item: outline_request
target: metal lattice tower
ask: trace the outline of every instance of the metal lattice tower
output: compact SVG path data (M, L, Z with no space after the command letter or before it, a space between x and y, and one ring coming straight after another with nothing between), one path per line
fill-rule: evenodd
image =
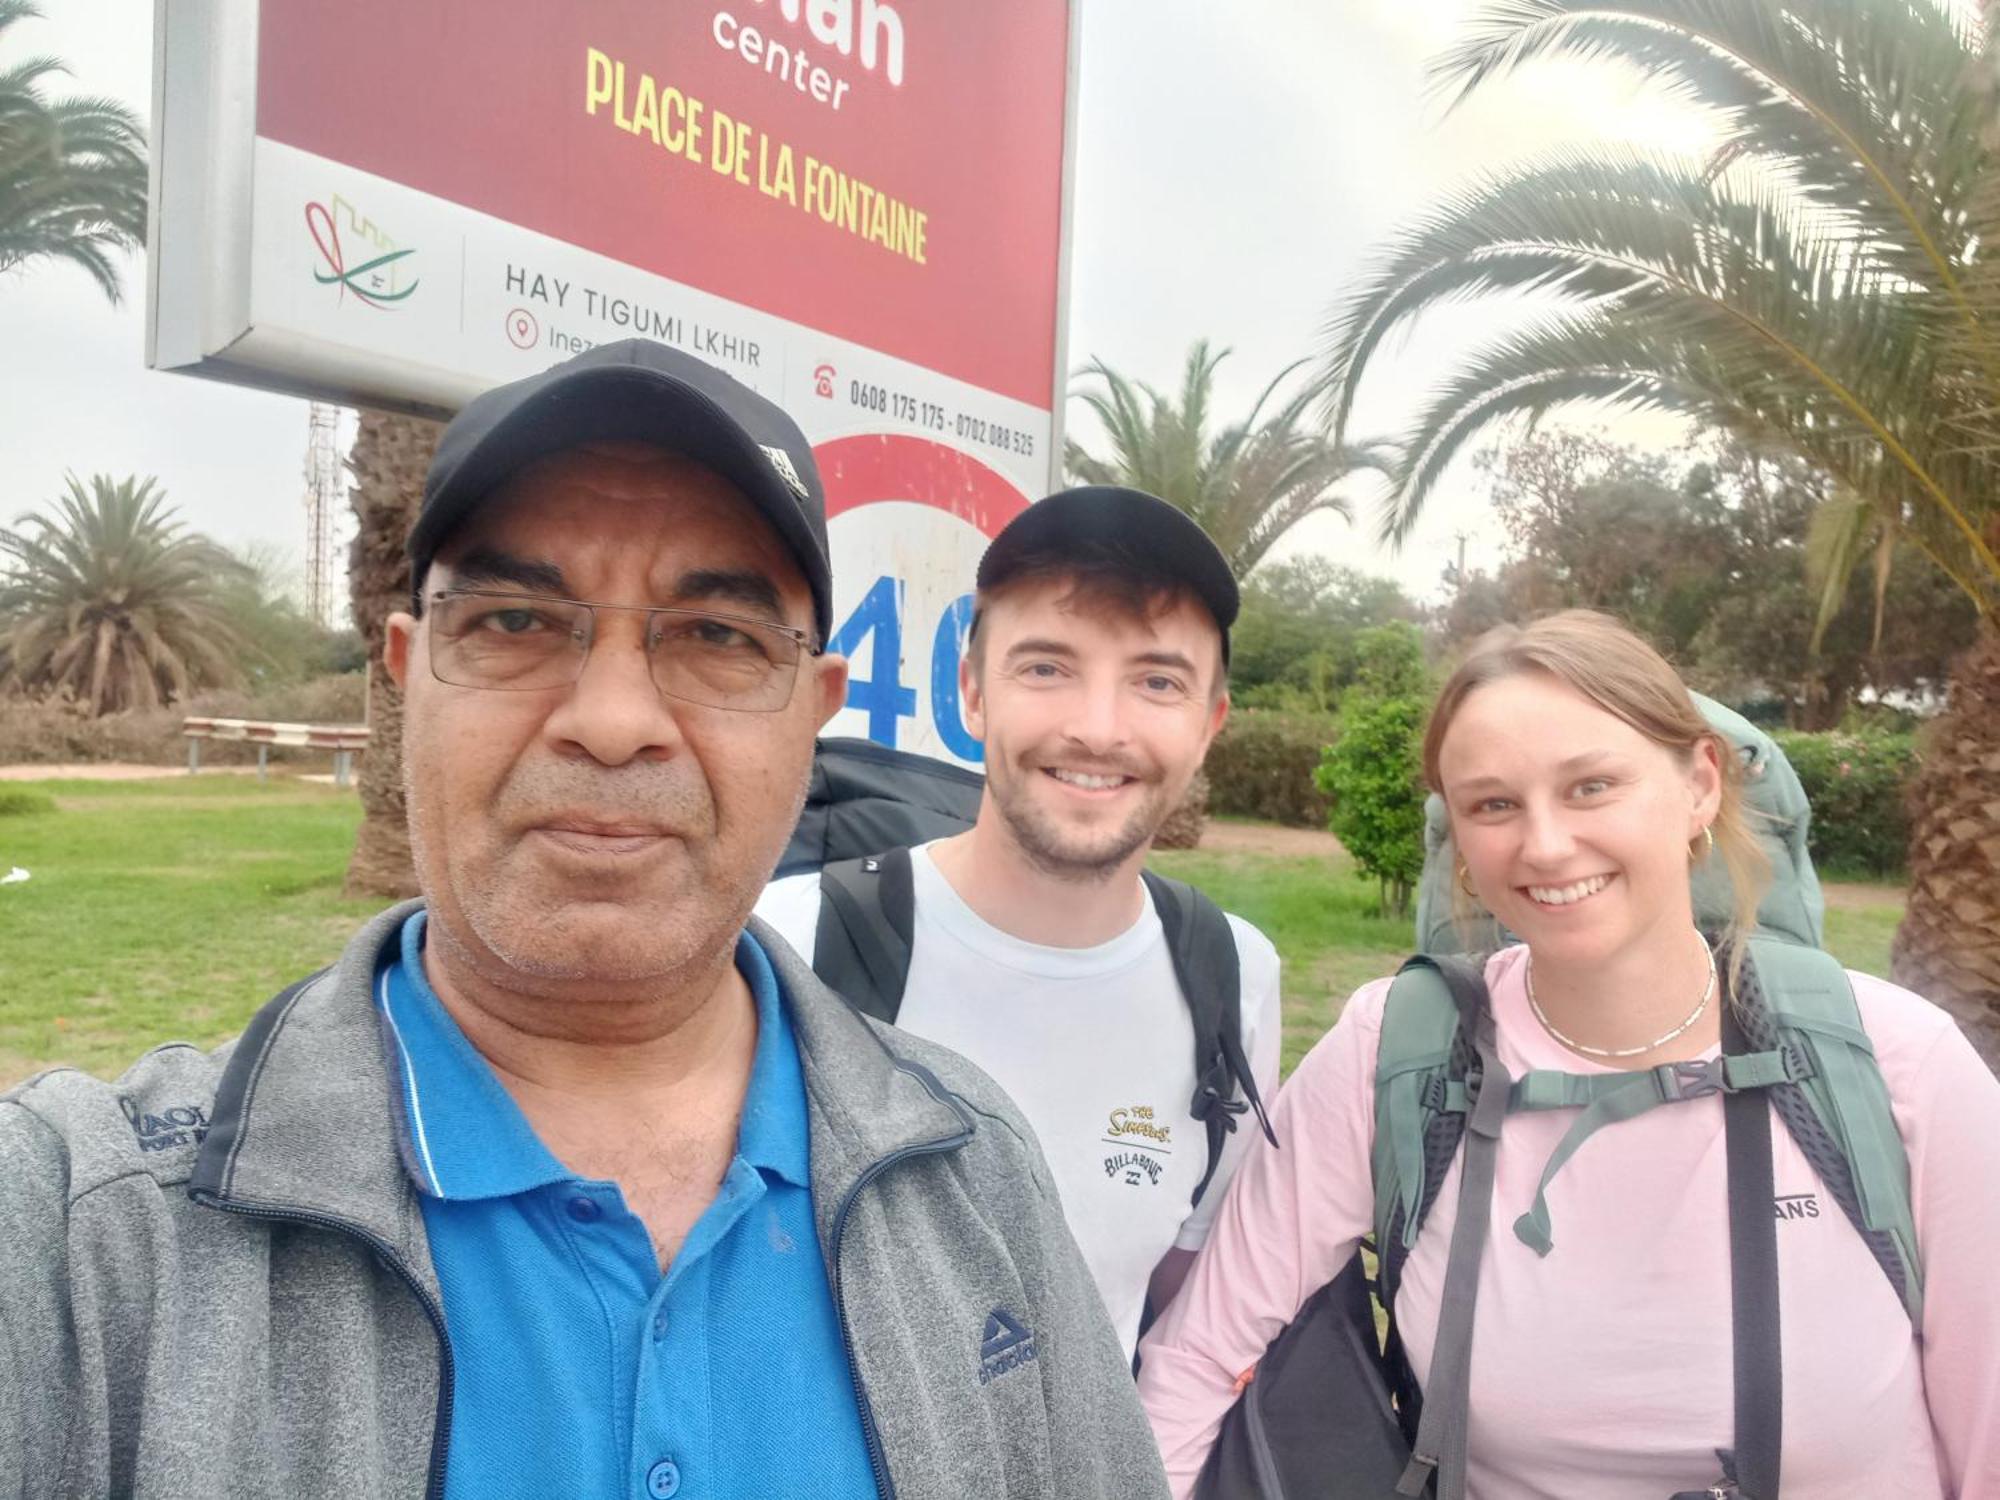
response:
M324 626L333 627L338 606L333 538L334 519L342 499L341 462L337 441L338 407L314 402L309 411L309 441L305 464L305 489L308 607L313 618Z

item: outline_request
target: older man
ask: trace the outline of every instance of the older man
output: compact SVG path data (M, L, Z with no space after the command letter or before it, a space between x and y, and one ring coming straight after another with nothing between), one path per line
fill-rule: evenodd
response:
M815 730L843 699L845 663L824 653L831 599L822 503L807 444L781 411L715 371L662 347L634 340L481 396L445 432L412 541L414 608L390 620L385 666L405 691L405 770L421 900L368 922L332 969L288 989L218 1052L162 1047L113 1085L57 1070L0 1099L0 1495L301 1496L1139 1496L1163 1493L1157 1455L1032 1137L995 1086L949 1053L860 1020L748 914L800 808Z

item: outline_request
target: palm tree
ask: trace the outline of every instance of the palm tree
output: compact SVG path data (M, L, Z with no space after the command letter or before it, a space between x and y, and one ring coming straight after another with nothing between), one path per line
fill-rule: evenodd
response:
M348 573L353 616L364 637L370 663L381 661L387 615L409 605L411 586L405 541L418 511L424 478L441 429L432 421L374 411L363 411L348 465L355 481L350 493L359 528L350 549ZM371 744L358 779L364 814L345 880L348 895L399 896L417 894L407 830L401 767L401 694L378 666L369 675L368 717Z
M67 71L60 60L43 54L0 69L0 274L44 258L67 260L85 269L114 304L120 298L120 280L112 252L142 248L145 240L147 181L144 133L133 113L109 98L77 97L51 102L40 91L47 77ZM28 0L0 0L0 40L11 25L40 13Z
M1337 485L1359 469L1383 469L1388 459L1379 448L1349 448L1330 441L1307 417L1316 393L1305 387L1264 418L1265 406L1306 361L1287 367L1264 389L1244 421L1208 435L1215 371L1229 351L1211 351L1205 339L1190 348L1177 398L1170 398L1094 359L1080 375L1101 385L1078 393L1100 419L1113 452L1109 459L1096 458L1074 440L1067 445L1066 464L1073 477L1087 483L1128 485L1159 495L1194 518L1218 544L1239 579L1249 573L1285 532L1312 513L1326 509L1351 520L1348 502L1333 492Z
M1911 892L1892 967L1895 977L1948 1005L2000 1060L2000 769L2000 323L2000 186L1987 133L1995 102L1979 85L1983 36L1948 0L1491 0L1433 69L1433 82L1453 105L1521 67L1547 59L1626 62L1708 112L1718 143L1704 161L1577 146L1471 183L1394 237L1329 328L1322 374L1336 433L1342 430L1364 372L1388 334L1429 310L1493 294L1536 293L1534 314L1461 360L1414 416L1383 522L1385 536L1404 537L1452 459L1491 425L1576 401L1675 411L1798 454L1823 471L1837 500L1868 507L1879 549L1905 543L1944 571L1979 607L1984 623L1930 742L1910 860ZM1827 548L1850 570L1869 547Z
M222 591L243 566L218 545L181 527L153 479L116 481L98 474L86 489L73 475L50 515L24 515L14 531L0 531L0 683L27 692L53 691L77 697L95 715L127 708L153 708L182 697L197 686L239 682L238 659L247 648L230 627Z

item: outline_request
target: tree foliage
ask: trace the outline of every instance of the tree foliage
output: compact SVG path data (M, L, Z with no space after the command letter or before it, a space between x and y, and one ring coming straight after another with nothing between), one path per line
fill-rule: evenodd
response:
M250 645L241 667L252 689L291 685L327 675L365 670L366 656L358 631L328 629L312 616L299 597L295 572L276 548L258 544L235 552L237 566L220 579L216 601L234 636Z
M94 714L156 706L182 698L199 685L234 685L242 679L238 664L250 648L231 626L225 605L225 591L239 583L244 567L216 543L186 530L174 516L155 481L97 475L87 487L73 476L49 514L25 514L11 531L0 531L0 684L24 692L53 692L74 696Z
M1837 494L1865 504L1884 533L1925 554L1991 617L2000 609L2000 284L2000 192L1985 131L1993 104L1977 87L1981 36L1962 10L1937 0L1785 0L1784 5L1708 0L1490 0L1434 70L1434 83L1453 103L1544 58L1630 63L1704 111L1721 138L1717 151L1698 161L1598 146L1562 150L1469 184L1394 238L1331 325L1323 374L1339 431L1365 371L1391 333L1427 311L1490 295L1532 292L1538 311L1449 371L1408 430L1384 531L1405 536L1452 458L1495 423L1577 401L1678 411L1805 459Z
M42 259L66 260L84 269L114 304L122 294L114 253L144 248L148 188L144 130L130 110L110 98L86 96L52 100L43 92L47 80L68 70L57 57L38 55L0 66L0 274ZM41 13L25 0L0 0L0 44L12 26Z
M1242 586L1242 610L1232 633L1231 692L1237 705L1316 713L1332 712L1359 671L1358 636L1366 628L1395 621L1418 622L1423 612L1394 581L1369 575L1319 555L1262 565Z
M1412 895L1423 868L1424 797L1421 780L1421 742L1427 698L1413 695L1367 696L1356 693L1343 710L1340 739L1327 748L1314 780L1333 801L1328 824L1363 874L1376 880L1381 915L1399 919L1409 916Z
M1511 557L1493 576L1467 579L1444 614L1447 635L1464 641L1496 622L1579 605L1615 613L1659 645L1703 691L1802 728L1829 728L1863 692L1931 701L1940 693L1953 657L1973 640L1977 612L1948 579L1905 546L1889 555L1895 585L1882 591L1848 586L1823 611L1812 551L1830 505L1825 477L1795 457L1727 441L1702 446L1688 459L1668 460L1574 433L1546 431L1506 448L1491 464L1496 504L1509 538Z
M1087 385L1077 393L1100 419L1110 451L1098 458L1074 440L1067 445L1066 464L1072 476L1083 483L1126 485L1158 495L1193 517L1218 544L1239 580L1258 564L1282 535L1311 514L1327 510L1350 518L1349 505L1335 488L1359 469L1381 469L1388 460L1384 449L1335 444L1309 415L1315 395L1309 386L1282 400L1278 393L1304 362L1281 371L1256 400L1247 418L1211 433L1215 371L1229 351L1213 351L1200 340L1189 351L1178 393L1170 396L1124 376L1099 359L1080 372Z

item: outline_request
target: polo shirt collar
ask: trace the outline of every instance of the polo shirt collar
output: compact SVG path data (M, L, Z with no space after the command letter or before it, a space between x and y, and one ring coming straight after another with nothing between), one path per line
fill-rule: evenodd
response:
M774 1174L795 1186L809 1186L809 1130L806 1097L797 1045L775 972L764 949L746 932L739 936L734 962L750 988L757 1008L758 1037L739 1127L738 1154L749 1165Z
M376 975L375 1000L391 1044L403 1124L402 1143L406 1170L420 1189L435 1198L462 1200L509 1196L577 1178L541 1142L519 1107L429 986L422 964L426 914L420 910L404 921L398 961L385 964ZM802 1186L810 1181L807 1112L798 1054L774 971L760 946L746 933L739 938L734 961L750 987L757 1010L758 1036L739 1127L738 1156L750 1165Z

